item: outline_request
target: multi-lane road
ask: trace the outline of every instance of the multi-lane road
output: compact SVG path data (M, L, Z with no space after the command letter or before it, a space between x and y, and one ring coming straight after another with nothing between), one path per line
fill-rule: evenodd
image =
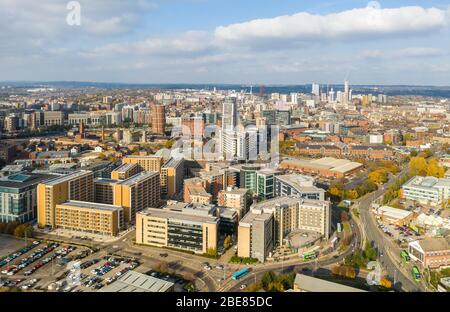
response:
M371 212L372 203L376 202L397 179L406 173L406 168L396 177L391 178L391 180L377 191L367 195L354 204L359 207L361 222L360 226L362 226L364 232L364 236L367 241L372 242L379 252L379 262L383 268L394 281L394 286L396 290L411 291L424 291L426 290L423 284L419 284L412 280L410 273L404 270L400 267L401 261L399 258L400 248L396 245L379 229L374 217Z

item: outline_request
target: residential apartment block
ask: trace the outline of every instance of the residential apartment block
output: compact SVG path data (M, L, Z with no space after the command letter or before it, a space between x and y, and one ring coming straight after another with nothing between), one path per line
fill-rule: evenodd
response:
M111 174L111 179L122 180L124 180L129 178L139 173L141 170L138 164L129 164L125 163L112 171Z
M313 231L319 233L326 238L329 238L331 229L331 211L330 202L326 201L310 200L284 196L253 204L249 212L239 223L238 234L238 255L242 257L253 257L263 261L272 248L282 245L285 237L294 230ZM268 238L272 242L266 241Z
M122 207L105 204L77 201L69 201L62 204L56 205L56 212L55 223L56 227L66 229L112 236L116 236L124 226L124 215Z
M158 172L142 172L126 180L120 182L114 185L114 200L113 205L124 207L124 219L126 223L134 222L136 213L144 209L151 207L159 207L160 203L160 177Z
M50 179L41 183L37 187L38 211L38 225L41 227L55 227L56 224L55 219L55 211L56 205L61 204L69 200L74 200L90 202L94 202L93 172L81 170L74 173Z
M184 168L184 159L177 159L171 158L162 166L161 171L161 187L162 193L170 198L175 195L181 193L183 188Z
M147 156L128 156L123 158L123 163L126 164L137 164L142 169L140 170L147 171L160 172L162 167L164 163L164 159L160 156L151 155Z

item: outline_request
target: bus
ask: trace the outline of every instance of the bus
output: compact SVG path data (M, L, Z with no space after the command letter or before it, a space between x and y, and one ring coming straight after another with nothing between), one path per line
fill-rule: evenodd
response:
M403 262L406 264L408 264L410 261L410 257L408 253L404 250L402 250L400 254L401 257Z
M307 252L302 254L303 261L306 261L311 260L316 258L317 256L316 252Z
M238 271L234 273L233 272L232 279L234 280L238 280L247 275L250 271L250 269L249 268L245 268L243 269Z
M414 279L416 282L420 282L421 278L421 275L419 270L416 265L412 269L412 275Z

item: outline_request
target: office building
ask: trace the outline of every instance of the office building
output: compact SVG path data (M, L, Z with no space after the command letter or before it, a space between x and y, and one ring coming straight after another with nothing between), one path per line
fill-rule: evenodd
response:
M51 178L51 175L17 173L0 179L0 222L12 222L16 221L22 223L33 221L37 218L37 185L47 179Z
M139 165L140 169L143 171L147 171L158 172L158 174L161 170L162 165L164 164L164 159L160 156L151 155L147 156L130 156L124 157L122 161L124 165L125 164L135 164Z
M165 106L163 105L154 105L152 111L152 131L155 135L156 134L164 135L165 131Z
M402 186L401 197L406 199L413 200L426 205L439 206L450 198L450 179L445 178L441 178L441 179L429 176L427 177L416 176L411 179Z
M263 169L258 171L257 172L256 176L257 180L257 189L256 193L259 199L260 200L264 200L272 198L275 196L274 188L274 184L275 184L274 180L276 176L279 172L275 170L269 169Z
M208 252L208 250L217 250L217 246L219 225L219 218L211 215L211 213L200 210L197 212L194 206L188 206L184 203L179 203L159 209L150 208L137 214L136 221L136 243L141 244L159 247L168 247L190 251L202 254Z
M285 175L278 175L274 177L275 183L275 196L288 196L306 199L318 200L325 201L325 190L317 187L314 185L315 179L311 177L303 175L295 174L289 174Z
M239 184L240 188L245 188L249 190L252 194L256 194L257 192L257 172L261 169L261 165L251 164L244 164L246 165L234 166L232 167L236 170L239 170L240 173L239 178Z
M450 266L450 237L446 236L448 237L442 238L431 238L415 241L410 242L408 245L408 252L412 260L417 261L424 268L432 268L434 269L442 267L446 267Z
M161 191L160 184L160 176L158 172L142 172L126 180L121 181L114 185L114 205L124 207L124 221L127 223L134 222L136 213L144 209L151 207L159 207L160 203L160 195Z
M141 170L140 166L137 164L124 163L124 164L115 169L111 172L111 179L122 180L124 180L129 178L139 173Z
M116 236L124 226L124 215L122 207L105 204L79 201L68 201L64 203L56 205L55 211L56 215L55 220L55 227L70 230L79 231L111 236Z
M41 227L55 227L55 211L56 205L61 204L69 200L73 200L89 202L94 202L94 194L93 173L90 171L81 170L73 173L44 181L37 186L38 214L38 225Z

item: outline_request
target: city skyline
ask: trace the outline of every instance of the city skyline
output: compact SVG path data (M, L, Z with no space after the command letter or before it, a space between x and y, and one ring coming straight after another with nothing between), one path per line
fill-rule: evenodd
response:
M349 79L353 85L375 84L390 85L448 85L448 75L450 71L449 44L443 40L449 33L449 4L444 1L381 1L350 1L305 3L300 1L239 1L130 1L125 4L118 1L79 1L81 8L81 26L69 26L66 22L68 1L47 0L36 3L26 0L14 1L0 0L0 24L5 30L1 36L0 81L82 81L124 83L140 83L282 84L291 85L315 82L335 84Z

